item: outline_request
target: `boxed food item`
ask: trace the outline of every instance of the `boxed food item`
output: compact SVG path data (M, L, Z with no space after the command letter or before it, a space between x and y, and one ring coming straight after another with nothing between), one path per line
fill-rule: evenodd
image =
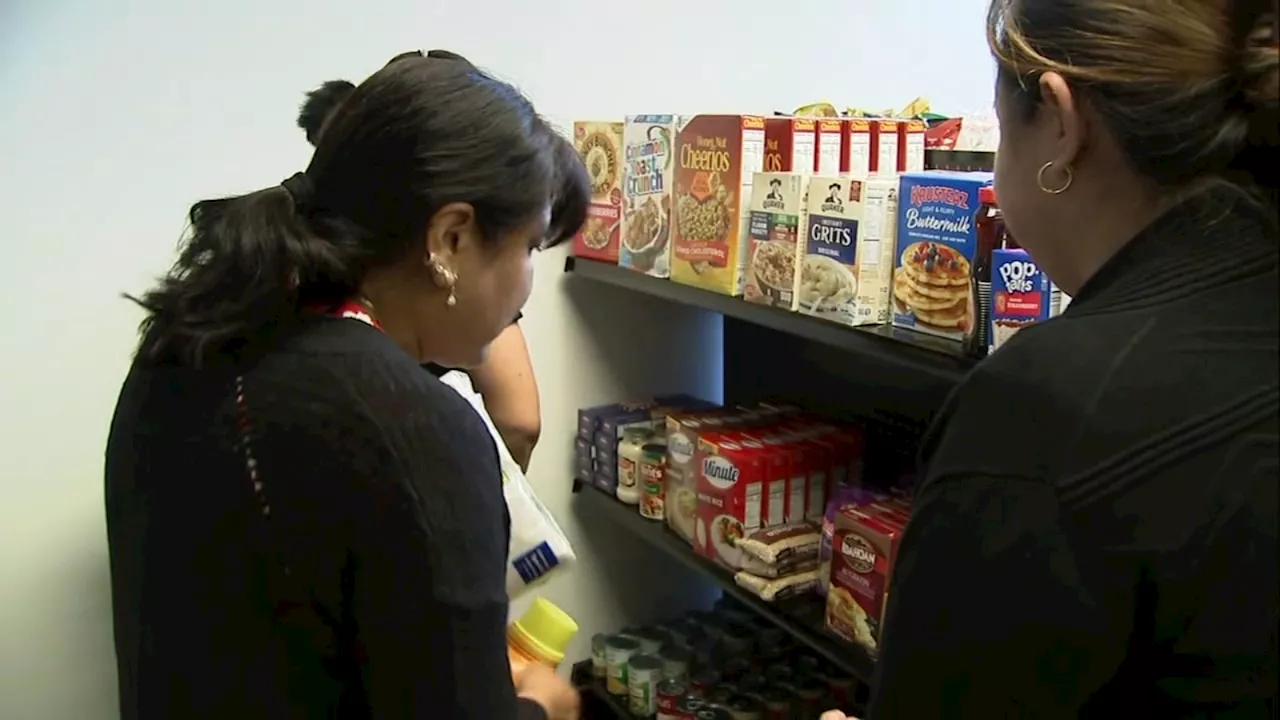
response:
M826 176L815 176L811 181L805 223L805 232L793 308L797 311L846 325L882 324L888 321L897 223L898 183L896 179L874 176L861 178Z
M878 647L891 574L901 530L883 519L846 508L835 516L825 620L827 628L841 637L861 645L874 655Z
M922 172L925 168L925 139L927 127L923 120L912 119L899 122L899 153L898 172Z
M592 195L585 223L573 240L573 253L579 257L614 263L618 262L622 197L623 165L623 122L577 121L574 125L574 144L583 160L591 181Z
M755 174L749 213L748 229L750 261L743 295L747 301L787 309L792 309L795 284L795 264L800 240L806 188L806 177L796 173L766 173Z
M766 449L764 456L764 503L762 523L767 529L787 523L789 517L803 518L805 487L802 471L802 458L788 434L774 422L760 427L748 427L742 429L743 434L763 444Z
M699 434L695 459L698 469L695 487L699 501L693 543L695 552L735 570L742 567L742 551L736 546L739 540L762 525L764 482L762 466L763 445L738 433L725 431Z
M870 143L873 150L870 157L870 172L892 175L898 172L899 164L899 131L900 121L891 119L874 119L869 121L870 125Z
M754 173L762 171L764 150L764 119L757 116L733 115L698 115L682 119L678 125L674 198L676 218L672 243L671 280L732 296L742 295L748 257L746 233L746 215L750 200Z
M860 118L852 118L845 125L844 145L841 151L840 170L841 175L851 175L855 177L864 177L871 174L871 158L876 155L876 146L872 143L871 121Z
M691 543L694 537L697 515L698 499L696 485L698 470L696 459L697 444L700 433L714 431L724 426L731 414L730 410L719 409L676 412L668 415L665 422L667 449L665 522L678 535Z
M927 171L902 175L899 198L892 318L893 325L967 343L974 337L977 315L974 269L978 251L976 216L981 207L979 196L981 188L991 184L992 174Z
M673 115L638 115L626 117L623 140L624 168L621 237L618 264L657 277L667 278L670 273L675 134L679 118Z
M990 350L994 351L1022 328L1047 319L1059 313L1060 296L1055 290L1048 278L1024 249L995 249L992 258L992 290L990 316L991 325L988 336L991 340Z
M848 171L844 164L846 156L844 151L850 120L841 118L819 118L816 123L816 159L815 170L816 174L827 176L834 176Z
M830 568L836 517L846 511L856 511L861 507L869 505L883 498L882 494L860 487L835 488L828 501L821 524L821 536L818 555L820 566L820 594L825 595L829 586Z
M791 172L803 174L811 174L815 168L816 156L816 122L814 118L791 117L770 117L765 120L765 150L763 171L768 173Z

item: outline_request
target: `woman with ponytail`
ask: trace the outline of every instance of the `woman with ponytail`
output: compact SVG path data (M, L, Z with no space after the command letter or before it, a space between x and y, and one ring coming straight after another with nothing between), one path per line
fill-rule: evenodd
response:
M494 341L484 362L467 370L474 386L484 399L486 408L513 458L526 470L541 429L540 406L537 385L523 332L518 317ZM308 93L300 111L297 122L311 144L316 144L326 121L333 115L337 108L355 89L355 85L345 80L332 80ZM450 369L431 362L423 367L438 376Z
M583 220L590 186L572 146L547 124L520 93L450 52L409 53L354 88L327 120L308 167L277 185L242 196L199 202L190 211L190 231L171 272L135 300L145 312L137 354L118 401L107 447L105 483L121 705L124 720L174 718L573 718L577 712L577 694L548 670L530 667L513 677L505 649L506 597L504 580L508 532L497 458L490 434L465 400L420 368L423 363L474 369L517 314L531 291L533 253L571 237Z

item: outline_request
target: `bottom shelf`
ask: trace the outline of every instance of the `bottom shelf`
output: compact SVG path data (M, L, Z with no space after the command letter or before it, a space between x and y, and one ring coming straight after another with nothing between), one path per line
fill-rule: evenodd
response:
M594 677L593 672L592 661L588 660L574 664L572 671L572 683L578 689L582 699L582 720L611 720L615 718L629 718L633 717L628 711L625 698L609 694L601 681Z

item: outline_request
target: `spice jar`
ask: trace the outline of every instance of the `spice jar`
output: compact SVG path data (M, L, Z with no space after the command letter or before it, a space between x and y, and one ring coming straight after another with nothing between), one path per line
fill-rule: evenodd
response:
M646 518L656 520L664 519L666 485L665 478L666 446L664 442L652 442L642 446L638 472L641 489L640 514Z

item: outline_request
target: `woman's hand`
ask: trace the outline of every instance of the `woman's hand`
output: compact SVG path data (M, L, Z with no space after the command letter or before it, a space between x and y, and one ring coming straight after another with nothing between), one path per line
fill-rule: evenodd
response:
M842 712L837 710L830 710L821 715L820 720L857 720L857 719Z
M524 664L512 663L512 676L517 695L538 703L546 712L549 720L578 720L580 709L580 697L578 691L549 668L537 663Z

